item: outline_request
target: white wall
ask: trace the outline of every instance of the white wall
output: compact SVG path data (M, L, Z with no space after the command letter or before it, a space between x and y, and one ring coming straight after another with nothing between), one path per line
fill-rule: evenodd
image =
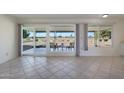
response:
M16 25L15 21L11 18L7 17L9 16L0 15L0 63L2 63L17 57L17 37L16 30L17 32Z

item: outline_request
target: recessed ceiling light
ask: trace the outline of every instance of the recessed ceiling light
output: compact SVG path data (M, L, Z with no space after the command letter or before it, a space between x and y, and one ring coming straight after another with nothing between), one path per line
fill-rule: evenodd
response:
M107 14L102 15L103 18L106 18L110 15Z

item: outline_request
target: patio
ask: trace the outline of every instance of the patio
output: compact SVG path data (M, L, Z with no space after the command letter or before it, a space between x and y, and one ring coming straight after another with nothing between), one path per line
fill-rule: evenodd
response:
M64 48L66 47L62 48L61 47L59 48L50 48L49 52L47 49L48 48L33 48L26 50L22 52L22 55L27 56L45 56L50 55L47 53L54 53L52 54L57 53L73 53L75 51L74 48Z

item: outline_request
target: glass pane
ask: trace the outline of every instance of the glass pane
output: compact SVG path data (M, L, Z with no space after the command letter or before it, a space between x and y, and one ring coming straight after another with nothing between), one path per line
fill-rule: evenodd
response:
M35 38L36 42L35 40L36 48L46 48L46 41L47 43L46 39L46 35L47 35L46 31L36 31L35 34Z
M110 47L111 45L112 40L111 42L111 37L112 27L110 26L103 26L105 27L100 27L100 31L99 36L100 37L99 42L99 47Z
M28 51L32 49L34 44L33 41L33 31L27 30L28 29L23 29L23 52L24 52Z
M54 27L53 31L50 31L50 36L49 34L50 38L50 49L51 51L62 52L70 52L74 51L75 39L75 31L69 30L68 29L70 28L66 27L62 26L64 27Z
M88 31L88 47L94 47L95 39L94 40L95 32L92 32Z
M50 42L50 47L52 52L53 50L56 51L73 51L74 49L74 42L75 44L74 39L75 35L74 37L74 32L72 31L51 31L50 34L50 39L51 37Z
M99 45L99 38L98 40L99 36L99 32L97 31L99 31L99 27L94 27L96 26L92 27L88 27L88 47L90 48L94 47L98 47Z
M47 39L46 41L47 32L45 31L41 31L43 30L39 31L35 31L35 51L34 49L35 52L34 53L38 55L46 55L47 53L47 49L46 48L47 44L46 46Z

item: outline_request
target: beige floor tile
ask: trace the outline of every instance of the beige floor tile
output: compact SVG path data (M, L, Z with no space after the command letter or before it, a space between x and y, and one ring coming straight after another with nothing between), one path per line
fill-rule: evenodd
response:
M31 79L110 79L108 78L115 79L124 79L124 57L36 57L28 56L25 56L18 58L2 64L0 64L0 78L2 79L6 78L5 79L11 78L9 79L26 79L24 78Z

